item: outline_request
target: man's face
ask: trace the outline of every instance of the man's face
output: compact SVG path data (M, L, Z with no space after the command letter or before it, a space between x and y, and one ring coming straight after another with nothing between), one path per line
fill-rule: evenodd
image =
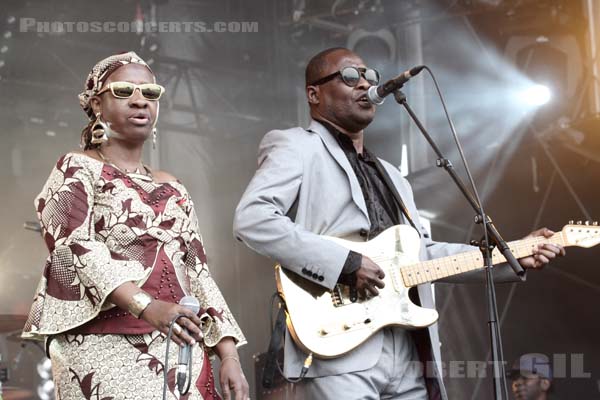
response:
M549 386L549 382L547 379L543 378L536 374L526 374L526 376L521 375L512 380L512 390L516 400L545 400L547 391Z
M313 106L313 117L321 117L352 133L362 131L373 119L377 108L366 100L367 89L371 86L362 75L358 84L354 87L348 86L342 79L340 74L333 79L321 85L306 87L309 94L309 100ZM362 59L353 53L344 51L331 53L327 58L328 62L326 70L322 74L321 78L335 72L339 71L344 67L350 66L359 67L366 67ZM313 94L316 98L316 102L311 100L310 90L314 90Z

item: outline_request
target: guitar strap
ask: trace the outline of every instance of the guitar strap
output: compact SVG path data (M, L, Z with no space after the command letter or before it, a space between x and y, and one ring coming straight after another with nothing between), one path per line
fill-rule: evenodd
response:
M285 319L286 321L285 312L285 303L281 297L277 292L277 296L279 299L279 309L275 323L271 335L270 343L269 344L262 376L262 386L267 389L270 389L274 387L275 375L278 368L277 364L279 351L282 347L283 337L285 333Z
M278 361L278 353L283 347L283 343L286 325L285 302L279 293L276 292L273 296L276 296L279 301L279 308L273 329L272 331L262 375L262 386L267 389L272 389L275 385L275 375L279 372ZM299 193L286 214L292 221L295 221L298 205Z
M396 188L392 181L387 172L381 163L378 157L373 157L377 169L386 186L391 193L399 209L411 226L416 230L421 238L421 230L417 227L412 218L409 212ZM322 124L329 130L327 126L331 125L323 121L317 120ZM317 133L310 129L305 130L312 133Z
M377 157L374 157L375 165L381 176L385 184L392 194L396 202L399 209L413 228L417 231L420 237L421 235L421 231L422 230L418 229L411 216L401 197L392 181L387 172Z

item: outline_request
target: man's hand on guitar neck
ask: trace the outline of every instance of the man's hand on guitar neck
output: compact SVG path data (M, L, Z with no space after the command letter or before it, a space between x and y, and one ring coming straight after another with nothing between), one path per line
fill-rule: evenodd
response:
M361 260L361 264L359 269L355 271L356 282L355 283L357 289L360 295L364 297L371 296L377 296L379 293L378 288L382 288L386 285L383 281L385 274L383 270L374 262L369 258L363 255Z
M553 244L544 244L538 247L531 256L522 258L518 260L522 267L526 269L530 268L535 269L541 269L553 259L559 256L564 256L566 253L564 247ZM555 233L547 228L542 228L532 232L523 239L542 236L549 238Z

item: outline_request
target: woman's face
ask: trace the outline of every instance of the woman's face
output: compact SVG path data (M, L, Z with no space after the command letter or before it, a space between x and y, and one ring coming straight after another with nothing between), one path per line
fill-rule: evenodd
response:
M149 100L143 97L139 89L136 89L131 97L123 99L114 97L109 90L92 99L92 106L95 113L101 112L102 116L102 120L110 124L111 130L115 131L125 139L134 140L146 140L151 134L157 116L158 108L158 101ZM154 76L147 67L139 64L128 64L119 68L111 74L102 89L104 89L110 82L127 81L135 84L152 83L156 82Z

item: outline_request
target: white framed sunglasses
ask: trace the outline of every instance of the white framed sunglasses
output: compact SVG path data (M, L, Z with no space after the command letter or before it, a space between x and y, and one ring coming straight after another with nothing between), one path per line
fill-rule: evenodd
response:
M124 99L130 98L134 93L136 89L139 89L143 97L148 100L155 101L159 100L162 95L165 91L164 87L155 83L134 84L134 83L122 81L118 81L116 82L111 82L103 89L98 92L97 95L110 91L115 98Z

